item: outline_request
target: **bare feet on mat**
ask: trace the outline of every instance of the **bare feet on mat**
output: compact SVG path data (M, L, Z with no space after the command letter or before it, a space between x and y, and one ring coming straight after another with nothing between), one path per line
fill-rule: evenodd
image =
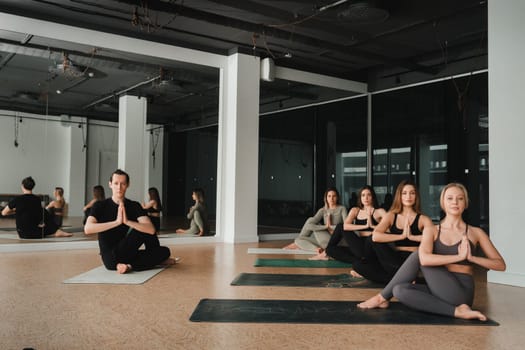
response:
M351 270L350 273L351 276L355 278L363 278L363 276L358 273L354 270Z
M487 317L479 311L473 310L466 304L461 304L455 308L454 316L457 318L466 319L477 319L482 321L486 321Z
M180 257L177 257L173 258L169 258L164 261L159 265L163 266L168 267L176 264L180 262L181 258Z
M300 248L294 243L292 243L286 246L282 248L285 249L295 250Z
M329 260L329 257L325 254L327 253L323 252L315 256L309 258L308 260Z
M119 274L124 274L130 272L132 270L132 266L129 264L118 263L116 267Z
M389 301L384 298L378 292L378 294L361 303L357 304L357 307L363 309L384 308L388 308L389 304Z
M325 249L323 248L316 248L316 252L319 254L321 254L325 252Z
M62 230L58 229L53 236L58 237L70 237L74 235L71 233L66 232Z
M176 233L178 234L182 234L185 233L185 230L183 229L176 229Z

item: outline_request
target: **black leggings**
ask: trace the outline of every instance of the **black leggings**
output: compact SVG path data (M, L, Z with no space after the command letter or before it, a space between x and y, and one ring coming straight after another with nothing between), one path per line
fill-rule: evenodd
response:
M160 217L156 216L149 216L150 219L155 228L156 233L159 233L160 231Z
M385 284L389 282L411 252L399 251L392 248L390 244L386 243L382 243L372 242L371 236L367 238L372 248L374 254L368 254L364 259L356 261L353 265L353 269L366 279L376 282Z
M153 268L169 258L170 254L169 248L160 245L157 235L152 235L140 232L132 229L119 243L113 251L101 252L102 261L108 270L115 270L118 263L130 264L134 270L139 271ZM145 245L145 249L139 249L143 244Z
M390 282L380 293L387 300L394 296L405 305L415 309L427 312L454 317L455 307L462 304L472 305L474 297L474 281L472 276L468 274L450 272L445 266L421 266L420 264L418 252L416 251L409 256ZM416 278L420 269L426 282L426 285L412 283Z
M43 228L36 226L31 229L22 230L17 228L17 231L20 238L27 239L40 239L46 236L55 234L59 228L53 219L52 215L46 210L43 210L43 221L45 224Z
M345 262L353 263L369 254L366 252L372 248L367 243L367 237L361 237L354 231L347 231L343 229L343 224L337 224L325 250L327 255L333 259ZM338 245L342 240L346 242L347 246Z

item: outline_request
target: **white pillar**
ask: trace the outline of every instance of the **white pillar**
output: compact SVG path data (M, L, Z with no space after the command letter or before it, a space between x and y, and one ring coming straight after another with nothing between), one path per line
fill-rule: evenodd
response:
M525 166L521 152L525 147L523 105L525 99L523 59L525 55L525 47L522 43L525 35L525 23L522 18L525 11L525 2L521 0L510 0L506 1L488 1L488 39L489 101L489 198L490 236L507 263L507 269L504 273L489 271L487 281L525 287L525 255L522 250L525 245L525 236L523 232L523 201L525 197L525 188L522 183Z
M217 219L216 223L218 235L226 242L232 243L243 242L257 242L258 160L259 124L259 96L260 62L258 57L240 54L234 54L228 57L227 67L221 71L221 81L219 125L218 158Z
M146 177L147 167L146 163L147 151L144 146L146 141L145 138L145 131L147 112L147 98L126 95L119 98L119 136L118 159L118 167L128 173L130 177L130 186L127 191L126 197L133 200L139 201L143 200L146 187Z

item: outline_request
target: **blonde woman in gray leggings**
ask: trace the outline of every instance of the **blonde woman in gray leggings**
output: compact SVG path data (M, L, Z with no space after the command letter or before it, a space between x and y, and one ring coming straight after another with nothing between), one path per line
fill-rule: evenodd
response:
M373 308L388 308L390 299L394 296L405 305L418 310L454 317L466 319L478 319L483 321L487 319L484 314L471 308L474 297L473 265L478 265L484 268L499 271L504 271L506 267L504 260L487 235L481 228L470 226L463 221L462 215L469 203L467 190L461 183L451 183L444 187L441 193L440 201L441 207L446 215L437 227L424 231L419 250L410 255L386 287L378 294L357 306L364 309ZM413 283L420 269L427 285ZM481 247L484 256L473 255L474 250L477 246Z

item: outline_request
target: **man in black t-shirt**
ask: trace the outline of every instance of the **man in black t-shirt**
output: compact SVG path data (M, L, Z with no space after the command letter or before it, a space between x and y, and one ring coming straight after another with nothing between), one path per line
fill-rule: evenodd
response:
M109 185L112 191L112 197L96 202L91 209L84 228L86 234L98 233L98 239L101 257L106 269L115 270L119 273L125 273L134 270L143 270L150 269L158 265L174 265L177 260L170 258L170 249L160 245L155 229L146 212L138 202L125 198L125 194L129 184L129 175L122 170L118 169L111 175ZM139 249L144 243L145 249Z
M35 186L35 182L32 177L27 177L22 180L22 190L23 194L12 199L2 211L2 215L6 216L8 215L15 214L17 232L20 238L33 239L44 238L45 236L64 237L69 237L73 234L62 231L57 226L48 212L42 207L40 198L31 192Z

